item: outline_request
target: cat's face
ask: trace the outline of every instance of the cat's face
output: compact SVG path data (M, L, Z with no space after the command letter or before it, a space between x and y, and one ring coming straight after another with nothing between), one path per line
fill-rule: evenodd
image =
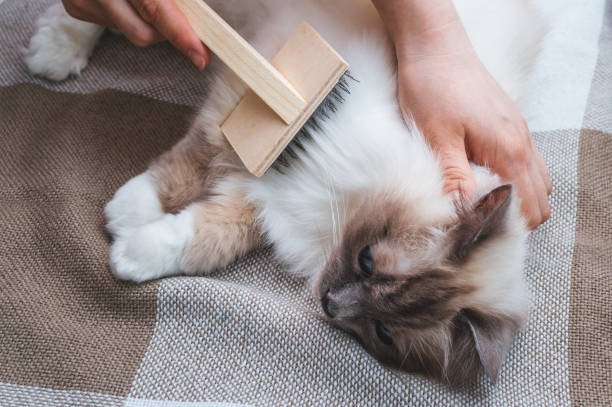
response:
M345 228L341 242L334 250L316 286L324 310L331 323L354 334L365 347L382 362L404 370L422 373L451 384L467 384L473 382L483 369L490 377L495 378L504 355L521 323L520 318L497 315L474 301L475 281L461 268L471 257L478 254L478 246L494 239L496 234L503 232L506 212L511 198L511 186L504 186L496 189L472 206L458 210L459 216L445 225L424 225L412 211L404 205L391 199L383 199L364 203Z

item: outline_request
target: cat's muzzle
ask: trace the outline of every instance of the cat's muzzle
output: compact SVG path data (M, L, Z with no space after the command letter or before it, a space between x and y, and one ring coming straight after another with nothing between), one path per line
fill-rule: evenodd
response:
M352 283L336 289L328 289L322 297L321 299L321 303L324 313L331 319L345 319L354 318L359 315L360 303L363 296L363 289L360 283Z

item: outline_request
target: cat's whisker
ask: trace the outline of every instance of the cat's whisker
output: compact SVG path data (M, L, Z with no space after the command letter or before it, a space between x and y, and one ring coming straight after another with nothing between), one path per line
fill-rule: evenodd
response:
M346 210L344 201L344 197L342 197L342 205L344 214L341 220L339 205L339 200L338 195L334 187L332 185L332 189L334 196L336 211L336 223L337 225L333 243L335 245L339 243L342 225L346 224L345 223L346 217Z
M411 351L412 353L412 343L410 343L408 349L405 353L401 363L400 364L400 369L402 369L403 368L406 361L407 360L410 353Z
M334 198L335 209L336 225L336 229L333 238L333 242L335 246L338 243L339 239L340 229L341 225L340 220L340 215L339 211L338 198L334 188L332 186L332 191Z
M343 210L343 224L346 224L348 219L348 210L345 197L343 194L342 198L343 206L342 204Z
M323 168L326 176L325 180L327 187L327 193L330 207L330 211L332 226L332 245L335 246L337 242L338 236L337 208L335 206L335 192L332 180L327 168Z

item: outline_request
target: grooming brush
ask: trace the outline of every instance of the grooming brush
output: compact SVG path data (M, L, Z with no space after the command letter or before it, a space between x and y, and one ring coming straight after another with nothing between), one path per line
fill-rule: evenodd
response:
M318 108L325 114L325 110L334 110L334 100L326 100L327 96L338 101L342 99L339 91L346 91L346 84L342 79L349 66L311 26L303 22L286 42L270 63L264 58L202 0L174 0L187 17L197 35L250 89L222 124L221 130L249 172L260 177L270 167Z

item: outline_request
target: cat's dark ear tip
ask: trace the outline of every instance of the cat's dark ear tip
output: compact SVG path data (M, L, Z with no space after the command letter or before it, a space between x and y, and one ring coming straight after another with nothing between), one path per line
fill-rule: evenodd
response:
M506 208L511 200L511 193L513 188L511 184L505 184L495 188L481 198L479 201L474 204L473 209L479 211L488 216L502 208Z
M504 184L502 185L497 187L492 190L487 194L486 193L485 197L489 196L493 196L497 198L496 200L498 201L502 201L509 197L511 194L513 188L512 184Z
M497 191L501 193L509 195L510 194L511 194L513 188L512 184L504 184L494 189L494 191Z
M512 184L511 184L507 183L509 184L504 184L500 186L497 188L495 189L503 190L507 190L511 191L513 187L512 188Z

